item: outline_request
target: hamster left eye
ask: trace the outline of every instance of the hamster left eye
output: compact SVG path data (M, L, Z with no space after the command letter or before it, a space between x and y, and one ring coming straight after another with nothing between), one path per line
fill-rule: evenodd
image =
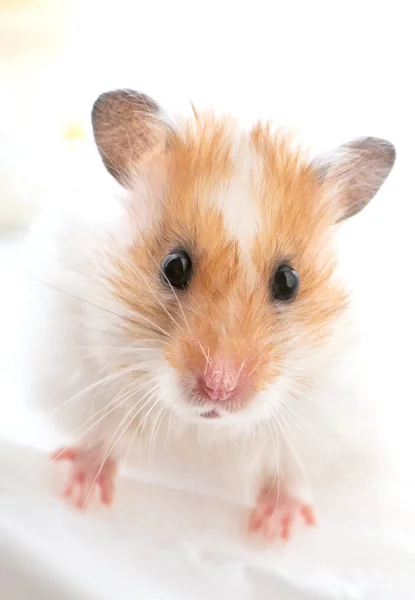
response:
M300 282L297 272L288 265L280 265L278 268L273 277L271 284L271 292L273 299L285 302L292 300L295 296L298 290Z
M177 251L166 256L162 262L161 268L163 281L172 287L184 290L188 286L192 271L192 264L189 255L183 251Z

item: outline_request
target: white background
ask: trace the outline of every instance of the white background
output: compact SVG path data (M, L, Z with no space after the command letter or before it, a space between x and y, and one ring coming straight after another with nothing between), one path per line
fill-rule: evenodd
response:
M2 284L0 323L0 357L4 366L0 424L3 440L0 450L0 529L0 589L8 600L36 598L205 598L219 597L303 599L338 598L397 599L414 597L415 544L413 516L413 469L410 457L415 394L413 389L414 289L413 277L415 200L413 179L415 119L413 16L409 2L216 2L126 2L50 2L38 0L2 20L0 31L0 224L27 226L35 208L45 202L65 202L74 181L91 178L81 156L64 148L62 130L73 121L87 128L91 103L100 92L117 87L132 87L152 95L169 110L188 109L189 102L239 114L242 119L269 118L301 130L306 141L323 149L360 135L384 136L397 146L397 164L390 179L367 211L345 227L346 264L366 316L377 349L372 358L378 377L393 380L400 441L405 441L399 459L402 479L384 474L385 504L380 521L373 517L373 507L379 500L360 490L350 490L350 498L322 497L323 523L316 534L300 536L289 547L258 550L249 545L244 537L243 516L229 506L154 488L134 479L122 482L120 504L112 515L80 517L61 504L50 481L44 452L50 445L40 422L20 408L18 378L19 352L26 338L18 336L22 287L17 260L24 247L14 233L2 233L0 260ZM355 506L346 519L338 518L349 504ZM400 501L385 499L396 486ZM410 507L406 513L401 506L405 498Z

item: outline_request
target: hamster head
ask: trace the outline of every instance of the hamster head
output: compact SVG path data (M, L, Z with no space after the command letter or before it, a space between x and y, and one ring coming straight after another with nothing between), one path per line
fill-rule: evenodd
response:
M389 142L375 138L361 138L313 161L294 145L288 135L273 131L269 125L259 123L249 131L241 131L232 119L194 113L191 119L175 124L168 120L154 101L133 91L123 90L102 94L93 107L92 120L97 147L109 172L130 191L127 210L134 230L133 241L124 244L122 252L112 256L111 293L127 315L119 331L132 347L147 344L149 360L142 359L140 374L154 385L158 400L185 419L222 423L264 420L293 395L302 394L333 349L333 338L347 305L347 296L335 275L336 263L332 240L339 222L359 212L374 196L394 165L395 149Z

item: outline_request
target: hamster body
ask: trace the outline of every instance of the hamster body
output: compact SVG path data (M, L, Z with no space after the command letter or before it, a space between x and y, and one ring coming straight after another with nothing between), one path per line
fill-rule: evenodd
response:
M105 166L125 189L121 203L114 199L88 222L64 222L55 239L52 269L45 277L52 288L44 310L44 350L35 369L41 383L38 394L72 435L73 445L56 450L53 458L73 461L73 471L65 492L83 506L97 484L104 502L112 501L116 464L127 453L133 437L140 441L143 453L167 444L173 452L195 458L208 454L220 469L225 463L250 489L256 503L249 524L269 537L287 536L297 516L313 524L312 483L338 457L358 452L367 437L371 414L363 390L349 382L353 355L353 328L347 293L337 274L334 236L340 222L360 211L375 194L394 165L394 146L375 137L354 141L330 155L312 161L288 136L259 123L250 131L241 131L235 121L206 114L176 123L165 117L158 105L146 96L128 90L103 94L94 105L92 116L95 138Z

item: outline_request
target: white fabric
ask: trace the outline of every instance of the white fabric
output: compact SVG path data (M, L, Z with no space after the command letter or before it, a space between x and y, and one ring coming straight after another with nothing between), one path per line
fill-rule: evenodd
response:
M413 599L415 588L415 540L412 505L406 509L386 500L386 490L382 490L384 506L380 507L378 494L363 487L339 498L333 491L319 502L320 523L316 530L300 532L288 543L278 543L266 549L246 536L246 511L208 499L126 478L120 483L118 503L111 511L97 510L84 515L63 503L57 495L57 486L50 483L50 470L45 453L9 442L1 447L0 540L0 577L2 596L10 600L37 598L56 600L70 598L79 600L133 598L250 598L296 600L355 598L374 599Z
M19 302L22 280L16 260L21 247L18 239L0 245L1 278L4 283L0 326L2 331L1 360L5 368L1 398L0 429L0 597L9 600L126 600L140 598L238 599L327 600L350 599L379 600L412 600L415 596L415 533L414 500L415 480L408 449L389 467L382 463L378 473L364 478L354 487L331 482L316 497L319 521L316 529L299 529L288 543L279 542L267 547L246 534L247 510L213 498L167 487L161 483L151 483L139 472L126 473L121 479L115 506L110 510L97 508L84 515L63 502L59 496L61 468L48 462L47 454L59 441L42 416L27 410L21 402L17 360L24 337L19 336ZM406 436L402 417L402 437Z

